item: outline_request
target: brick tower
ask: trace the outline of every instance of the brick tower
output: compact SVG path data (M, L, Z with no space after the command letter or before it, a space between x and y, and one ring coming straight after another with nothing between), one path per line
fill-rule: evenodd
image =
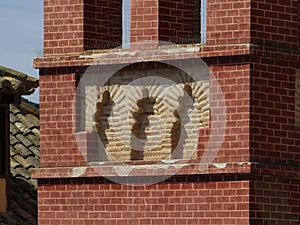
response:
M41 166L33 175L39 180L38 196L39 224L237 224L248 224L297 225L300 219L300 171L299 130L300 113L299 26L299 3L295 0L196 0L192 1L170 0L60 0L54 1L44 0L44 57L34 59L34 66L40 69ZM194 80L192 74L207 73L209 68L210 74ZM165 79L173 82L164 83Z

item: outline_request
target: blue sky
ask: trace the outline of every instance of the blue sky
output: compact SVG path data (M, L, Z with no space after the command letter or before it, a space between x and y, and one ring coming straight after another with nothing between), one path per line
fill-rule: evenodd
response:
M0 65L12 68L38 78L38 70L33 69L32 65L34 57L38 56L38 52L42 50L43 44L43 0L1 0L0 3ZM25 97L35 102L38 102L38 89L32 96Z

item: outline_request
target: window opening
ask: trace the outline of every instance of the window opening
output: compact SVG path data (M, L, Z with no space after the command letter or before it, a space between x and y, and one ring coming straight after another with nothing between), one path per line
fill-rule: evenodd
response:
M206 24L206 0L180 1L182 0L159 0L159 40L179 44L184 44L201 43L205 42Z
M129 48L130 46L130 20L131 22L130 15L131 15L130 10L130 0L123 0L122 11L122 48Z
M122 44L122 0L85 0L84 19L85 17L84 26L84 30L85 50L98 49L110 49L120 47Z

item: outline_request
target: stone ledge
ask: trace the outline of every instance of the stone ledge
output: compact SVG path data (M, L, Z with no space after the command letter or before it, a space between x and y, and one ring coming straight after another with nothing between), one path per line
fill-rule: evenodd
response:
M206 174L242 173L251 173L251 163L215 163L207 165L194 162L189 162L186 160L163 160L158 162L144 162L134 163L128 162L127 164L118 162L114 163L113 162L91 163L90 166L78 167L70 167L48 168L41 168L33 171L32 177L37 178L65 178L88 177L116 177L161 176L183 175ZM208 168L204 168L208 166Z
M211 46L207 45L190 45L184 46L180 45L164 46L157 49L151 49L140 51L136 49L115 49L108 51L87 51L83 54L77 55L68 55L48 56L36 58L35 57L33 66L38 69L60 67L84 66L97 65L105 65L122 64L140 62L161 61L194 58L202 58L226 56L239 55L245 55L250 54L250 44L239 44L235 45L215 45Z
M193 175L224 174L249 174L278 176L289 177L300 177L300 168L296 167L264 164L247 162L225 163L214 163L207 165L194 162L190 162L186 160L165 160L157 162L127 162L127 164L118 162L113 162L91 163L90 166L76 167L68 167L46 168L34 169L32 172L32 177L37 179L48 178L56 178L99 177L134 177L161 176L184 175ZM201 170L200 166L208 168Z

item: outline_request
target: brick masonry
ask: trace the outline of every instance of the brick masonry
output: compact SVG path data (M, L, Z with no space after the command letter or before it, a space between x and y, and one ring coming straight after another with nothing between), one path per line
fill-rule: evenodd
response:
M160 160L169 158L173 152L174 154L173 158L196 159L196 153L195 149L198 142L198 130L208 128L210 118L209 103L209 85L208 80L202 80L191 82L189 77L183 72L175 68L164 68L164 64L159 64L160 69L149 69L149 63L144 63L134 67L134 65L123 69L112 76L106 85L98 89L93 84L97 84L97 77L90 78L92 73L86 72L85 77L89 80L81 83L84 93L85 103L81 112L82 116L82 122L78 130L88 132L92 131L98 133L100 139L103 143L108 158L124 161L128 160L132 157L134 147L129 148L135 137L138 137L148 141L144 143L135 142L136 148L144 148L145 152L140 155L144 160ZM141 82L135 82L142 77L151 77L155 74L159 74L166 79L172 78L172 84L168 87L162 85L160 78L151 80L151 84L146 85ZM190 90L190 96L184 96L182 92L185 88ZM181 133L185 138L186 141L179 143L179 137ZM103 77L106 74L99 71L97 76ZM147 96L142 97L145 90L148 92ZM127 84L133 82L129 88ZM180 126L184 129L180 131ZM97 107L94 106L97 101ZM187 99L191 99L190 103ZM175 149L179 145L178 150Z
M157 0L146 0L142 1L136 0L131 0L131 18L130 33L131 31L130 42L133 43L143 41L152 41L155 47L155 44L157 47L158 37L158 26L159 28L158 21L158 9L159 1Z
M50 1L46 0L44 3L44 56L53 55L74 54L82 52L84 49L84 36L83 9L84 7L83 0L78 0L70 2L67 0Z
M295 124L295 85L296 69L299 69L299 9L297 0L207 0L207 42L203 45L195 45L197 55L205 61L217 80L223 92L227 109L225 137L220 150L212 163L203 172L196 167L203 156L210 132L210 126L205 130L199 131L199 141L197 159L185 166L174 176L163 182L151 185L131 186L117 184L105 179L90 168L78 178L74 177L74 171L80 171L88 165L75 142L74 131L74 112L72 102L74 98L76 87L87 67L93 63L93 56L105 54L105 51L93 50L89 49L87 43L96 42L95 27L88 28L89 14L84 5L88 2L93 5L94 1L72 0L49 1L45 0L45 57L35 59L35 67L40 68L41 148L41 169L34 174L39 180L39 224L215 224L251 224L294 225L299 224L300 186L299 182L300 172L299 132ZM169 47L173 49L182 49L182 54L161 55L162 47L151 49L158 46L160 26L158 3L164 1L152 0L135 1L131 0L131 42L142 41L153 41L148 45L131 45L132 49L112 51L99 62L105 64L146 61L149 48L158 60L179 59L186 58L190 49L186 46ZM140 179L145 181L154 175L158 176L171 173L172 169L160 173L145 171L132 172L127 178L129 183ZM105 164L102 171L102 176L116 176L112 171L111 165ZM210 101L210 111L217 112L218 106L215 101ZM140 47L144 49L144 56L138 56ZM88 147L88 142L83 137L82 144ZM210 94L215 88L210 82ZM81 134L88 139L88 135Z
M91 179L78 179L77 181L65 180L54 180L50 182L41 180L42 186L39 193L40 217L45 218L54 218L42 220L40 224L62 224L66 223L79 224L97 224L101 223L110 224L215 224L248 224L249 220L249 190L250 182L239 176L230 177L225 175L212 177L208 176L180 177L174 177L162 183L148 186L131 186L115 184L101 178ZM225 181L233 179L238 181ZM55 206L52 202L56 202Z

